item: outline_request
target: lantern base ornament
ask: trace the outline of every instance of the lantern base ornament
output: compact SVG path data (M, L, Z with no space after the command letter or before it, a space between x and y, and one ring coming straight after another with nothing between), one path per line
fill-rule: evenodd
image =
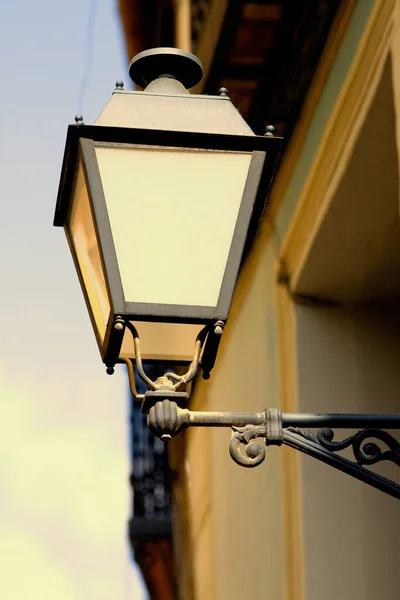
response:
M400 484L366 468L382 462L390 462L400 467L400 442L384 429L400 429L400 415L368 414L340 414L284 413L276 408L257 413L190 411L187 407L189 396L187 392L177 390L193 380L203 359L201 353L204 345L203 358L206 351L210 332L206 326L196 338L193 360L186 374L180 375L170 372L152 382L143 369L138 331L131 323L126 323L134 338L136 370L141 379L150 387L149 391L142 395L137 394L134 379L133 363L127 359L128 371L132 394L142 402L142 410L147 416L147 425L152 433L166 442L188 427L231 427L230 455L237 464L249 468L255 467L262 463L266 456L265 446L260 443L260 438L264 438L266 446L284 444L331 466L387 494L400 499ZM334 428L358 430L342 440L335 439ZM218 321L210 335L222 335L222 325ZM352 451L353 459L338 453L347 450Z

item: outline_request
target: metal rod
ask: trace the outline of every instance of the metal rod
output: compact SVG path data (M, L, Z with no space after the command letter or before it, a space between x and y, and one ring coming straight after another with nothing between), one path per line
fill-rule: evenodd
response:
M266 416L264 412L260 413L248 413L226 412L196 411L189 411L189 422L191 426L215 426L220 427L243 426L250 424L255 425L263 424L266 420Z
M201 350L205 340L208 331L208 327L206 325L199 333L196 338L194 349L194 354L193 359L186 374L180 377L178 383L174 384L174 389L177 389L181 385L185 385L189 383L195 376L197 372L199 364Z
M122 357L121 356L121 360L127 365L128 377L130 388L131 393L133 397L137 400L142 400L144 396L144 394L138 394L136 387L135 380L134 370L133 365L130 359Z
M400 415L390 414L324 414L302 413L282 413L282 421L283 427L315 427L358 428L368 428L370 427L400 429Z
M156 389L155 383L148 377L144 371L142 361L140 347L140 343L139 336L138 332L136 328L130 321L126 321L124 325L128 328L132 335L133 339L135 354L135 360L136 366L138 373L143 381L152 389Z

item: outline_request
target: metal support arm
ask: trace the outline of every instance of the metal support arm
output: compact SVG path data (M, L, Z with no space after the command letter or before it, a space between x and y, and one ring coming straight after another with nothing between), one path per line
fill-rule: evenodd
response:
M245 467L255 467L262 463L266 457L265 447L255 440L264 437L266 445L287 445L319 460L396 498L400 498L400 485L364 467L385 461L389 461L400 467L400 444L392 435L380 428L400 429L400 415L307 414L283 413L278 409L268 409L261 413L199 412L181 408L172 400L164 400L155 404L148 413L148 425L153 434L167 440L189 426L213 427L231 427L232 431L229 450L232 458L238 464ZM335 435L332 428L354 429L363 428L341 441L334 440ZM354 461L337 453L350 447L354 456ZM302 427L319 428L316 434Z
M400 415L362 414L329 414L283 413L278 409L268 409L259 413L213 412L191 411L187 409L188 393L177 390L182 386L186 386L195 376L201 361L201 354L208 331L205 327L196 338L193 360L186 374L181 376L169 372L153 382L145 373L142 365L138 332L131 323L126 323L132 334L134 340L136 368L140 376L151 389L142 396L137 395L134 383L133 365L128 361L128 372L133 395L142 401L142 411L147 414L147 424L152 433L164 440L170 439L189 426L212 427L230 427L232 431L229 451L234 461L243 467L255 467L263 462L266 454L264 446L257 439L264 438L266 445L287 445L319 460L396 498L400 498L400 484L365 468L387 460L400 467L400 443L384 429L400 429ZM341 441L335 439L334 428L345 429L359 429ZM337 453L348 449L352 451L354 460ZM221 326L217 322L215 332L222 333ZM318 429L314 433L309 429Z

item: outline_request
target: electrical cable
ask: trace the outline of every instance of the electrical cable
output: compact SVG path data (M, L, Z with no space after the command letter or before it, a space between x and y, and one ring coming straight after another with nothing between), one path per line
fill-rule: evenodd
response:
M86 93L91 77L93 71L94 57L94 42L95 26L97 11L97 0L90 0L86 29L85 52L85 65L83 75L79 86L77 98L77 114L84 114L83 106Z

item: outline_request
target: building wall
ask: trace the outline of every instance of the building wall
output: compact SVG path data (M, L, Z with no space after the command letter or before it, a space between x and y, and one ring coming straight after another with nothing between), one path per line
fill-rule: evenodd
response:
M398 333L400 322L396 314L385 306L370 311L362 307L325 308L299 305L290 289L291 271L285 272L287 258L289 267L297 261L288 250L287 238L297 228L300 203L307 206L308 194L324 195L323 176L327 171L321 168L315 176L320 188L309 177L327 158L321 155L328 135L335 131L334 123L351 106L359 121L356 129L349 124L346 151L350 154L375 92L386 58L373 51L376 28L393 9L395 3L388 0L360 0L356 7L308 130L294 169L289 173L283 167L267 212L259 235L240 275L232 307L215 368L209 381L197 381L191 401L192 410L258 411L268 407L281 407L285 410L313 411L398 412ZM391 600L398 597L399 578L396 569L396 536L400 525L395 500L312 459L295 456L292 449L268 448L266 461L257 469L244 469L233 463L228 454L229 432L222 429L195 429L187 431L185 461L182 467L188 490L187 516L190 523L190 546L195 599L237 600L244 598L271 598L275 600L315 600L353 597L371 600L381 596ZM355 63L369 65L369 55L378 57L374 65L377 81L370 84L365 108L349 100L359 93ZM320 211L302 235L307 247L314 227L322 217ZM332 154L342 138L336 136L329 150Z
M321 600L321 589L325 600L351 598L396 600L399 596L400 574L398 567L398 538L400 527L399 501L308 457L301 457L301 498L303 533L305 585L307 600ZM369 307L313 307L296 306L296 321L298 353L299 409L305 412L399 413L399 398L400 380L399 358L400 354L400 315L397 307L382 306ZM380 474L397 479L398 466L387 464L376 469ZM337 440L345 439L350 432L341 430L336 433Z
M230 429L194 429L189 431L186 458L188 465L187 473L191 499L190 511L192 527L193 553L197 598L213 599L263 597L267 580L271 596L276 600L284 598L281 465L279 451L271 449L262 468L250 470L238 466L229 458ZM231 411L262 410L268 405L275 406L279 401L274 306L274 271L275 253L271 237L267 243L261 240L241 276L239 286L232 309L232 317L225 331L216 367L211 379L206 382L198 382L191 403L192 410L222 410Z
M392 61L389 53L382 65L372 100L357 133L344 169L323 209L318 225L310 236L308 250L295 278L292 299L294 309L297 369L298 409L305 412L398 413L400 378L398 363L400 352L400 313L398 309L400 298L399 176L395 133L396 105L392 82ZM400 521L398 501L302 455L301 462L301 517L303 534L305 598L318 600L325 584L324 598L357 597L371 599L382 596L393 600L399 596L400 576L397 567L396 550ZM376 467L378 473L398 481L398 466L383 463ZM307 305L299 304L298 292L312 296ZM348 431L337 431L336 439L343 439L349 435ZM355 459L350 449L347 458Z

